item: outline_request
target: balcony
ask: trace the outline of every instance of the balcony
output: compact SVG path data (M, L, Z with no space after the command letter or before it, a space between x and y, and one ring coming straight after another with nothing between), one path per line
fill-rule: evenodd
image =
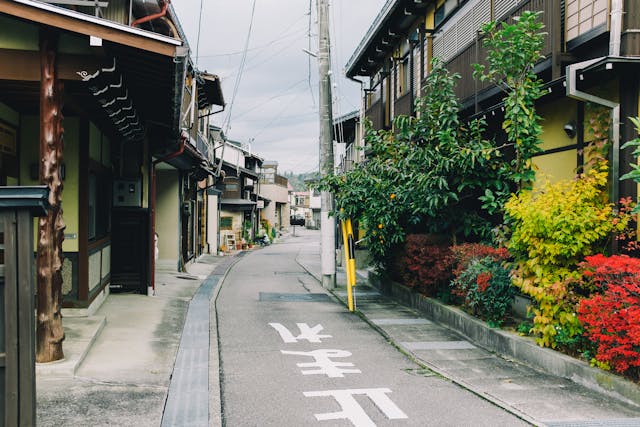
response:
M517 7L510 6L516 3L511 0L480 0L477 5L464 15L454 17L455 21L445 27L441 35L435 39L433 47L434 55L443 58L446 62L446 67L450 72L460 74L461 78L456 85L455 91L458 98L464 103L479 93L491 86L489 82L478 82L473 77L472 64L477 63L486 65L485 59L488 51L482 46L482 39L476 40L474 31L469 31L489 19L497 19L513 23L513 18L522 14L523 11L542 11L541 18L544 25L545 36L542 54L546 58L551 58L553 52L554 30L560 27L554 19L561 19L554 11L554 0L531 0L523 2ZM491 16L488 11L492 11L496 16Z
M410 92L407 92L401 96L395 101L394 106L394 116L396 117L400 115L411 116L413 112L412 103L413 98Z
M202 134L198 132L196 142L196 147L199 153L206 159L211 162L212 158L209 153L212 153L212 147L210 142L206 140Z
M282 176L276 174L274 180L275 185L276 185L287 188L286 187L288 186L288 180L286 177Z
M378 130L384 128L384 121L382 108L380 99L371 105L365 112L365 117L372 121L372 128Z

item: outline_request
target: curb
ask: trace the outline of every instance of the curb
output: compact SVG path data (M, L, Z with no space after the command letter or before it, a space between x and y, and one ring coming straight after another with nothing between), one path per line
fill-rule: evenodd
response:
M445 305L433 299L417 293L395 282L382 283L377 275L369 275L369 284L384 295L390 296L404 305L419 311L435 321L459 333L485 349L503 356L512 358L542 372L567 379L615 399L640 407L640 387L632 382L605 371L590 366L586 363L550 349L538 346L533 339L522 337L506 331L491 328L482 321L471 316L457 308Z
M58 361L47 363L36 363L36 377L48 377L55 378L66 377L73 378L75 374L89 352L92 346L106 325L106 317L102 316L93 316L84 318L68 318L67 323L76 319L81 319L82 324L86 325L89 321L94 323L87 328L86 337L74 340L76 344L75 348L66 348L64 351L67 356L63 359Z

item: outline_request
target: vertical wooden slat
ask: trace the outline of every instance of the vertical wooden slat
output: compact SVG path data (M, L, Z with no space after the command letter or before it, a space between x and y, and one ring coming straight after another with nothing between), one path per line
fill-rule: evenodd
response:
M5 260L5 326L5 347L6 357L5 380L5 394L4 398L5 412L4 422L6 426L17 426L19 421L18 406L19 396L18 392L19 382L17 329L18 331L17 318L14 311L17 304L16 281L17 283L16 244L15 215L13 211L0 213L4 224Z
M0 423L5 423L5 384L6 362L6 336L5 327L6 323L5 318L6 309L5 298L4 248L4 244L5 214L0 211L0 244L2 249L3 255L2 259L0 259L0 264L2 268L0 272Z
M88 120L83 118L80 122L79 137L80 135L79 154L79 165L78 206L79 211L78 224L78 256L77 260L78 266L78 276L77 280L78 290L77 296L79 301L88 303L90 286L89 281L89 252L88 248L89 238L89 171L90 156L89 153L90 137L89 124Z
M33 219L29 212L25 210L17 211L17 235L22 237L16 240L18 248L17 270L18 274L17 281L17 312L19 341L18 345L19 363L18 369L19 373L19 402L20 426L35 426L36 403L35 374L35 337L33 271L32 269L33 263Z

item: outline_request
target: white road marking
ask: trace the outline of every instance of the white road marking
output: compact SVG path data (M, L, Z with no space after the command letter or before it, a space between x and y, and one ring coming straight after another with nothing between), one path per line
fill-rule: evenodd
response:
M300 340L306 340L310 343L322 343L321 338L330 338L333 336L319 334L323 329L322 325L319 324L311 328L305 323L298 323L296 324L299 329L300 333L299 335L294 337L292 333L286 327L279 323L270 323L268 324L278 332L285 343L296 343Z
M361 373L360 369L342 369L342 367L353 367L354 363L344 362L334 362L330 358L343 358L352 356L350 352L342 350L324 349L321 349L308 352L290 351L281 350L281 354L305 356L314 358L315 362L296 363L299 368L317 368L319 369L303 370L301 371L303 375L326 375L331 378L344 377L344 373Z
M395 405L387 395L391 390L387 388L373 388L371 389L360 389L338 390L304 392L305 397L333 397L341 407L342 411L329 413L315 414L316 419L319 421L342 419L347 419L356 427L375 427L376 425L366 413L353 396L356 395L367 395L386 417L391 420L398 419L407 419L408 417L402 410Z

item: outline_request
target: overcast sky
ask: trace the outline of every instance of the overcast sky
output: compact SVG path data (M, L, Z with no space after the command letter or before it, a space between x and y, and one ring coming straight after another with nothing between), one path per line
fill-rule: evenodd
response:
M317 60L303 52L303 48L317 53L316 0L312 1L312 15L309 21L310 0L255 0L255 10L243 71L234 97L234 90L251 21L253 0L175 0L173 5L188 38L194 60L200 70L219 75L222 80L223 93L227 104L226 111L214 116L213 123L226 129L229 139L251 144L253 152L267 160L277 160L279 174L289 171L296 173L312 172L318 169L319 135L318 105ZM360 108L359 85L344 78L344 67L386 0L332 0L330 4L333 93L333 115L337 117ZM198 31L201 6L202 16L198 43ZM309 49L309 28L311 32L311 48Z

